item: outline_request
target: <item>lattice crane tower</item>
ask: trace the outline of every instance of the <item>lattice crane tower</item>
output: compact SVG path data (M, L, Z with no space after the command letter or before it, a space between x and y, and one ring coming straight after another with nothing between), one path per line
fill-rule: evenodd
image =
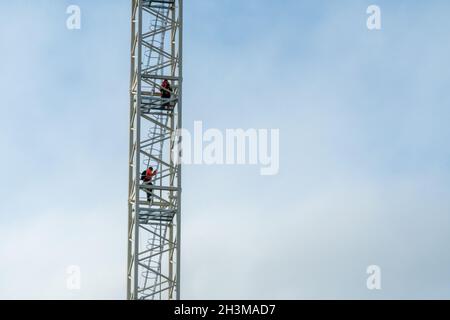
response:
M182 0L132 0L131 31L130 123L128 218L127 299L180 299L180 245L181 223L181 166L177 158L177 147L181 139L177 132L182 126ZM146 177L148 167L153 167L154 176Z

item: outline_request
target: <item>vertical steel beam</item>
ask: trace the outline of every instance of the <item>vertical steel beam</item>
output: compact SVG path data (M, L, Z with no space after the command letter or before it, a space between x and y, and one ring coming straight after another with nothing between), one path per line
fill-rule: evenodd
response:
M137 0L132 0L131 17L131 37L130 52L131 56L130 71L130 114L129 127L130 125L129 134L129 153L128 162L129 170L128 203L128 220L127 243L128 252L127 265L127 299L132 299L134 289L132 288L133 284L132 282L133 278L132 272L134 263L133 251L133 243L134 239L133 234L135 225L134 221L135 217L135 207L132 201L133 192L136 192L134 181L134 171L133 173L135 163L136 145L136 105L134 101L135 97L133 92L135 91L136 49L137 45L136 30L137 9L138 9Z
M137 51L137 85L136 106L137 110L136 115L136 135L137 133L136 150L139 151L141 148L141 113L142 91L142 41L143 21L142 4L143 0L138 0L138 20ZM138 299L139 269L139 252L140 248L139 243L139 200L139 194L140 182L139 178L140 174L140 160L141 152L136 152L135 174L136 194L135 204L134 249L134 282L133 286L134 298Z
M180 301L181 295L180 291L181 273L181 171L182 173L181 161L178 165L178 173L177 186L179 190L178 195L177 204L178 202L178 211L176 216L177 220L177 250L176 248L177 256L177 264L176 287L177 285L176 299ZM183 4L183 0L179 0L179 27L178 31L179 53L179 75L180 79L179 84L179 94L182 98L182 90L183 68ZM180 97L178 104L178 128L182 129L182 100ZM178 137L178 144L180 147L182 142L181 140L182 138L180 134Z

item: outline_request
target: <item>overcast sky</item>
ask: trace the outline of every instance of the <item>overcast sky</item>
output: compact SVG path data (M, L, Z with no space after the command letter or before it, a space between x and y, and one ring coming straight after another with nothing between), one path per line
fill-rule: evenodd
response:
M449 1L283 0L185 0L184 121L188 130L199 119L206 128L280 128L280 174L262 177L257 166L186 166L183 172L182 297L188 299L240 298L246 299L363 298L450 298L450 125L450 41ZM0 161L0 298L124 299L126 295L126 269L128 114L130 0L27 0L0 1L0 143L2 154ZM82 7L82 30L69 31L66 27L66 7L74 3ZM79 292L66 289L66 268L72 264L81 267L82 284ZM366 288L366 267L375 264L381 268L382 290L371 291ZM373 3L381 7L382 30L368 31L366 8Z

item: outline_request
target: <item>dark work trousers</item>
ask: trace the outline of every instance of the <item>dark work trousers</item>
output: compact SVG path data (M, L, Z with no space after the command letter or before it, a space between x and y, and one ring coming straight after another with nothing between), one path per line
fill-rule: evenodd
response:
M149 191L146 191L147 195L147 201L150 202L152 197L152 189L146 189ZM153 183L151 182L146 182L146 185L151 186L153 186Z
M162 99L167 100L169 100L171 98L171 94L165 93L162 94ZM166 103L162 103L164 104L162 105L164 109L169 109L170 107L170 102L164 102Z

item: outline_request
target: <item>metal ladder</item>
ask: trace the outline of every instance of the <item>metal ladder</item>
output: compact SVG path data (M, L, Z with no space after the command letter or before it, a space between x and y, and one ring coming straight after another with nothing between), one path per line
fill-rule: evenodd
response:
M143 288L140 289L144 292L142 298L150 297L155 298L159 291L159 295L161 298L161 287L162 283L161 275L162 255L157 253L162 252L168 244L165 242L168 226L168 222L154 217L149 217L146 222L148 223L146 227L150 230L153 235L147 242L147 246L146 255L147 259L146 264L153 272L148 270L141 272L144 279ZM149 32L153 32L150 43L155 50L149 49L144 53L146 60L146 66L143 68L151 72L153 66L159 66L163 65L163 55L159 54L158 50L163 51L165 33L163 32L160 40L156 39L157 31L166 27L167 21L160 18L168 16L169 12L169 8L163 4L173 3L173 1L147 1L158 14L151 24ZM150 143L149 154L157 158L161 159L163 154L164 143L167 133L164 127L154 124L149 130L147 141ZM151 103L147 114L166 127L170 117L170 113L158 112L153 112ZM162 209L166 206L161 200L163 190L159 190L159 197L153 192L151 203L149 203L149 208L156 207ZM156 178L154 183L156 184L158 180L162 183L162 178L164 174L162 170L162 163L157 163L156 167L161 178ZM146 168L151 166L152 157L148 157L143 161ZM151 94L156 95L157 85L153 85ZM162 76L162 69L156 70L156 73ZM160 198L159 204L155 200L155 198ZM162 4L159 6L152 5L153 3ZM163 235L162 238L157 235Z

